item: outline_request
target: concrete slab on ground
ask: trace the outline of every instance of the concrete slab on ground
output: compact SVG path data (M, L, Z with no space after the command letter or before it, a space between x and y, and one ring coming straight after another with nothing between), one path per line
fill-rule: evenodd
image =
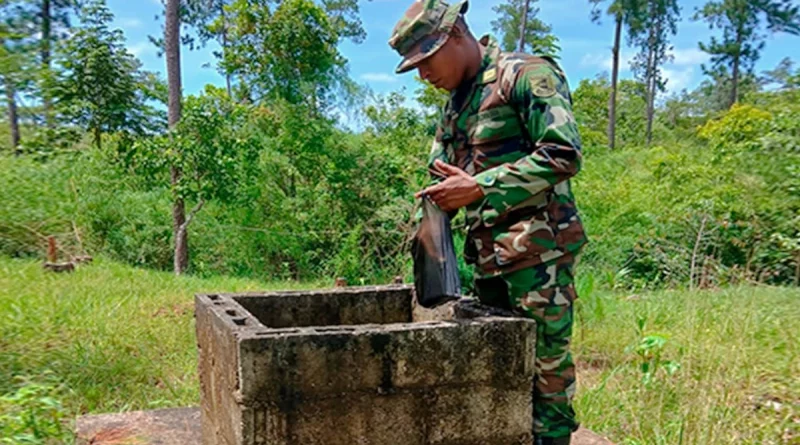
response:
M157 410L84 416L77 420L77 445L201 445L200 411L198 407ZM586 429L580 429L573 438L572 445L614 445L609 440Z

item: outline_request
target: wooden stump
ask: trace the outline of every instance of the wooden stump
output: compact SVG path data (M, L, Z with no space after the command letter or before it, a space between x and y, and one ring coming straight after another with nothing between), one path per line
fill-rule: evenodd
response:
M81 255L72 257L71 262L77 264L89 263L93 262L93 257L92 257L88 255Z
M75 266L72 262L62 263L56 263L46 262L43 266L45 270L49 270L50 271L59 273L66 272L74 272Z

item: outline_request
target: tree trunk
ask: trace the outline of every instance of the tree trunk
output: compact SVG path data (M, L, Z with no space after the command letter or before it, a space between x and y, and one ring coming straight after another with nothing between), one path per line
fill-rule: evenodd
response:
M649 147L652 141L652 129L654 113L654 99L656 87L656 67L657 35L657 27L651 27L649 39L648 57L646 71L647 86L646 97L646 116L647 120L646 133L646 145Z
M177 229L178 236L176 238L176 251L188 252L188 247L185 243L189 240L187 235L189 226L198 212L201 210L205 203L205 200L200 200L194 208L190 212L183 222ZM177 260L176 263L177 266Z
M651 82L650 90L648 94L647 107L647 119L646 140L646 144L649 148L652 142L652 132L654 117L654 106L655 88L656 90L655 81L654 77Z
M796 287L800 286L800 253L798 253L795 258L796 267L795 268L795 278L794 283Z
M45 74L48 75L51 64L51 41L52 37L51 26L51 5L50 0L43 0L42 5L41 14L42 26L41 30L42 34L41 41L41 57L42 65L45 70ZM52 100L47 88L43 88L42 93L46 126L52 129L54 125L52 114Z
M181 114L181 96L182 92L180 60L180 0L167 0L166 7L165 40L165 46L169 95L168 102L168 122L170 129L174 128L180 120ZM186 221L184 200L175 192L173 207L173 236L175 240L174 265L174 271L176 275L182 274L188 266L188 235L184 225ZM171 183L174 191L181 178L182 172L177 166L172 166L171 171Z
M740 62L742 42L742 32L739 30L737 30L736 46L733 63L732 78L732 87L730 103L729 108L738 102L738 87L740 71Z
M102 134L101 130L99 126L97 126L93 129L95 145L98 150L98 151L102 149Z
M175 248L173 265L175 275L181 275L188 267L188 232L185 228L186 218L184 199L176 194L174 198L172 213L173 219L173 230L175 242ZM181 177L181 170L172 166L171 173L171 182L174 190L175 189Z
M729 108L733 106L738 100L738 92L739 72L740 56L737 54L734 58L733 70L732 75L732 88Z
M519 52L524 52L525 42L525 36L527 24L527 19L529 8L529 0L525 0L524 3L523 10L521 18L521 23L519 45Z
M14 85L7 76L4 80L8 110L8 117L10 128L11 138L11 142L15 155L20 155L19 147L20 139L19 123L17 111L17 106Z
M228 97L232 98L231 75L229 71L225 65L225 59L227 54L228 42L228 30L227 19L225 14L224 5L224 1L220 6L220 12L223 24L222 33L222 51L223 65L225 72L226 81L226 85Z
M622 15L617 12L616 19L616 24L614 40L612 51L613 62L612 67L611 93L609 101L609 114L608 133L609 147L614 150L615 146L616 109L617 88L619 71L619 61L620 45L622 26Z

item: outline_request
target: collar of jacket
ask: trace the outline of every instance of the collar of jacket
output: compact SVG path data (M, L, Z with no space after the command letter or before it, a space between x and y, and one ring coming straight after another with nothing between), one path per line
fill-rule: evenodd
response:
M481 37L479 43L484 49L484 55L481 68L477 78L478 79L477 83L483 85L494 82L497 78L497 66L500 55L500 50L498 41L492 36L487 34Z

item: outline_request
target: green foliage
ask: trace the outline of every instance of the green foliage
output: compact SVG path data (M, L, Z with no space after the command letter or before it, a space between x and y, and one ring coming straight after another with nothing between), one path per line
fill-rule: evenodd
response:
M102 133L128 131L138 134L163 127L163 113L157 112L147 104L147 100L152 98L151 89L143 86L144 80L153 80L140 70L140 62L127 51L122 30L108 28L114 17L102 1L90 1L81 11L82 24L75 32L58 50L58 63L61 68L55 94L62 112L70 122L83 127L92 133L96 146L101 147Z
M746 280L788 283L796 281L798 259L793 240L798 238L797 215L800 202L793 190L797 189L796 165L800 165L798 156L797 107L790 102L775 103L778 99L772 94L760 101L772 101L774 110L782 110L779 118L754 106L737 106L719 120L707 123L698 133L708 144L690 139L645 150L629 148L612 153L587 149L587 167L576 180L577 196L593 241L588 249L586 263L603 268L613 264L612 270L629 269L624 282L636 286L673 285L688 283L706 286Z
M58 399L63 391L62 386L57 383L57 377L51 372L47 372L41 377L45 382L23 378L17 378L15 383L18 388L12 392L0 396L0 444L19 445L44 445L71 442L73 435L64 422L68 417L67 411Z
M610 81L605 77L598 77L592 80L583 79L573 93L574 111L584 145L588 147L603 146L607 144L606 133L608 122L607 107L611 92ZM622 146L642 145L645 140L646 117L645 84L630 80L623 80L619 82L617 97L617 145Z
M418 76L415 76L415 80L419 85L415 92L416 96L416 101L425 108L426 116L426 121L435 124L440 116L446 104L450 97L450 93L445 90L437 88L432 84L422 79Z
M192 270L203 275L218 273L260 277L297 278L344 275L352 282L384 282L397 275L410 276L407 242L414 205L413 194L427 183L425 163L432 136L430 121L407 105L401 93L376 98L366 109L366 131L357 135L343 132L308 108L287 103L259 106L232 103L220 89L186 101L186 121L173 134L134 141L118 136L120 151L89 151L36 162L31 159L3 159L0 190L8 198L0 214L0 249L14 256L41 256L45 236L55 233L67 253L101 253L134 264L169 270L171 233L169 162L180 162L186 173L179 188L190 204L205 201L205 207L191 225ZM685 135L644 150L639 147L644 120L640 84L623 82L620 95L621 149L610 151L590 140L593 131L601 142L605 121L602 111L608 92L606 80L582 82L575 94L576 116L583 132L586 167L574 181L578 204L592 240L582 261L608 287L710 286L745 280L790 284L796 280L798 199L798 111L792 91L755 95L753 105L739 107L696 130L697 118L681 117L672 124L666 114L659 116L657 136L673 124ZM456 244L460 250L463 234L456 230ZM465 284L469 282L468 267L462 266ZM84 246L76 240L76 227Z
M723 150L727 147L745 141L751 141L757 144L759 137L767 132L772 118L771 114L767 112L749 105L735 105L721 119L709 121L699 129L698 134L703 138L708 140L711 146L719 150Z
M255 125L271 125L269 121L255 122L256 113L252 113L249 106L237 104L221 90L208 87L204 95L186 97L183 106L181 120L175 129L164 135L143 138L133 141L126 139L121 140L117 147L116 157L123 165L155 184L164 183L171 167L177 167L182 173L173 191L175 195L190 201L218 200L231 203L238 198L237 192L255 176L259 149Z
M291 0L280 2L273 10L274 2L267 0L236 0L229 8L232 15L228 32L231 44L225 55L224 65L230 73L238 75L249 87L257 100L285 100L291 103L317 107L325 102L344 78L343 70L346 63L337 48L345 30L335 17L329 17L324 8L309 0Z
M539 9L531 6L539 0L509 0L492 8L498 16L491 24L493 31L499 34L501 48L505 51L518 51L522 24L523 11L525 2L529 4L525 31L523 52L553 56L557 56L561 49L558 43L558 38L551 33L551 27L538 18Z
M665 375L669 377L675 374L680 368L680 364L674 361L663 359L664 351L665 347L668 343L668 338L665 334L655 333L646 334L645 329L647 321L646 318L641 317L637 319L637 333L639 337L639 342L635 345L629 348L629 351L634 351L638 357L639 361L639 366L642 373L642 382L647 385L660 376L659 372L663 370Z
M608 115L607 108L610 98L610 84L606 78L599 77L593 80L583 79L573 93L574 112L583 144L588 147L599 147L607 144L606 130L608 125Z

